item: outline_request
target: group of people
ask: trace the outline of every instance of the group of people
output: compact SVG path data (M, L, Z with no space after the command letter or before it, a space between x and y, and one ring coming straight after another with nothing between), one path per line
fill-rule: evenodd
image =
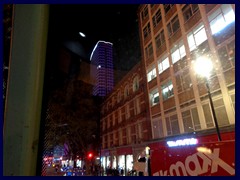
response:
M124 176L124 171L122 167L120 170L115 168L108 168L110 167L106 168L106 175L109 176Z

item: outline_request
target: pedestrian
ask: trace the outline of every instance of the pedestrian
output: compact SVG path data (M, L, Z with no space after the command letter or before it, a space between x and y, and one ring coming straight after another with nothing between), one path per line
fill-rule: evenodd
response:
M123 176L124 172L123 168L121 168L121 176Z
M55 168L56 174L58 171L58 166L56 164Z

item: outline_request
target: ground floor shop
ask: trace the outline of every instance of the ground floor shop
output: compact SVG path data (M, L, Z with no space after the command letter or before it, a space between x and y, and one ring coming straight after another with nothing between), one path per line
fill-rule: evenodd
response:
M122 147L102 150L101 153L101 166L106 176L107 169L113 169L118 171L120 176L121 175L125 176L134 175L130 172L133 170L137 171L135 175L141 175L147 176L152 174L151 167L156 167L149 163L153 162L156 164L163 161L167 164L170 164L176 161L177 163L179 160L179 153L186 153L186 148L191 148L196 147L202 144L218 142L218 137L213 128L212 132L211 130L204 132L202 132L165 138L160 140L156 140L137 145L137 146ZM225 131L222 130L221 134L222 142L231 141L235 141L235 130L232 129ZM176 159L170 158L168 163L166 157L160 154L163 153L161 150L168 152L173 152L173 149L178 149L178 151L174 151L177 155L171 153L170 157L174 157ZM151 159L153 153L154 157L158 157L158 160L152 161ZM145 158L145 162L141 160ZM155 153L159 151L159 154ZM190 156L192 154L187 154Z
M117 170L120 176L128 176L132 175L133 165L134 161L136 161L141 154L141 151L144 149L145 145L143 145L139 147L132 147L134 146L129 147L115 148L116 149L102 150L101 153L101 166L104 171L105 175L107 171L109 169Z

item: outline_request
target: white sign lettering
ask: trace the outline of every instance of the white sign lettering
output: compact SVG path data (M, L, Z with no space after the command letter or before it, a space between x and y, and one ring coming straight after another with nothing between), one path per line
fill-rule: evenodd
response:
M181 146L190 145L194 145L198 143L198 140L194 138L187 138L187 139L172 141L167 141L168 146L170 147Z
M216 148L212 151L214 152L208 153L198 152L192 155L186 157L185 162L178 161L174 164L171 164L169 168L169 172L168 174L168 170L162 171L164 170L160 170L160 171L153 174L153 176L169 176L167 175L174 176L189 176L187 175L193 176L197 176L208 172L209 171L209 167L211 168L211 172L212 174L217 172L218 171L218 167L220 167L230 174L231 175L235 175L235 169L228 164L219 157L220 152L220 148ZM194 169L190 168L190 164L194 164ZM202 162L202 165L199 163ZM201 159L200 161L198 160Z

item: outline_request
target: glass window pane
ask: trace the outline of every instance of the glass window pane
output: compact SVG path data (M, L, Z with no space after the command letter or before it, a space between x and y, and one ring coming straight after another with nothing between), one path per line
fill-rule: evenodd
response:
M159 133L160 137L164 137L163 131L163 127L162 120L160 117L159 124Z
M180 132L179 126L178 122L177 115L174 115L170 117L171 121L172 130L172 134L179 134Z
M168 58L164 59L162 62L163 70L167 69L170 65L169 66L169 62Z
M159 125L158 121L153 121L153 128L152 126L153 130L153 135L155 139L158 138L160 138L160 132L159 134L160 128L159 130Z
M184 45L182 45L179 50L180 50L180 55L182 59L186 54L185 48Z
M192 33L188 35L188 43L190 50L191 51L195 49L196 49L196 47L193 35Z
M210 128L210 127L214 127L212 116L209 105L208 104L204 104L206 105L203 105L203 109L205 117L207 127Z
M173 64L179 60L180 59L179 50L178 49L172 53L172 62Z
M171 124L170 126L170 121L169 117L164 118L166 119L167 135L172 135Z
M188 110L183 112L182 113L183 122L184 128L184 132L193 132L194 130L191 118L190 111Z
M197 109L195 108L194 107L191 111L194 125L194 129L196 130L200 130L201 129L200 122Z
M225 107L224 106L215 110L217 121L219 126L229 125L229 123Z
M195 36L196 45L198 46L203 43L203 42L207 40L207 36L204 28L200 30Z

